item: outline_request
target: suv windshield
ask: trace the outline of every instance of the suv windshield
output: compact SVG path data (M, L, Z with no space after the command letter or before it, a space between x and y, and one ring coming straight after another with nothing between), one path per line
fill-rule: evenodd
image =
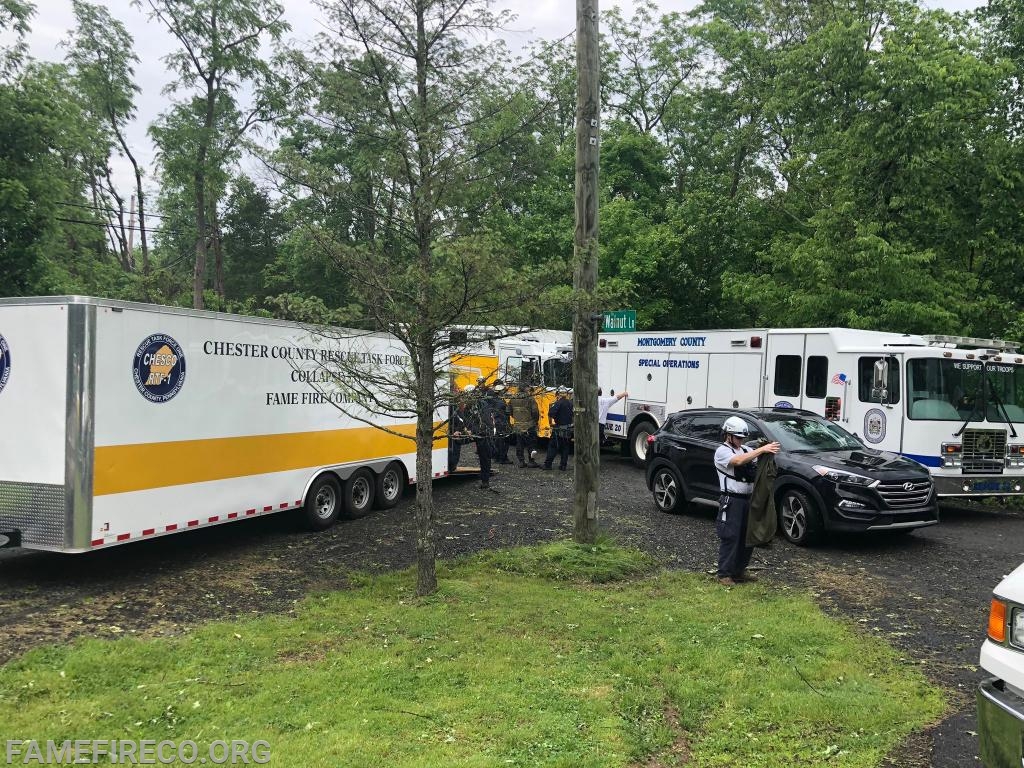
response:
M1024 366L977 361L925 358L909 360L907 364L909 418L945 421L977 421L1006 422L1006 414L1014 423L1024 423Z
M785 451L832 451L858 449L865 448L856 438L834 423L805 415L773 413L759 415L760 420L765 422L770 433L769 437L778 440Z

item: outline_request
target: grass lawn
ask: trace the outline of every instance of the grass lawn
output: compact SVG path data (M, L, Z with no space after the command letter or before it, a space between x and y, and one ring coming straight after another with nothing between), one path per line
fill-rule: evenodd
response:
M208 625L174 639L91 640L34 651L0 669L0 739L116 739L195 740L204 751L214 740L262 739L270 743L271 765L371 768L490 766L812 766L874 766L905 734L935 720L944 709L943 695L884 643L825 617L807 596L750 585L726 591L707 577L659 571L641 554L605 545L590 549L565 543L488 554L440 567L441 590L426 600L413 597L409 573L361 579L357 588L307 598L294 615Z

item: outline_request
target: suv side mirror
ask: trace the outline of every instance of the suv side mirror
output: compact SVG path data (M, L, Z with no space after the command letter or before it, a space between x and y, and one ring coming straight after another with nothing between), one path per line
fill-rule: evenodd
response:
M888 399L887 385L888 381L889 367L888 360L883 358L878 360L874 363L872 387L872 399L880 403L885 403Z

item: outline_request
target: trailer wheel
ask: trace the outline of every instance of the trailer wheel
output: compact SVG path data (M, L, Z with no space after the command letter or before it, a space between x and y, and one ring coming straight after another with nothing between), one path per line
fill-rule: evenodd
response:
M816 503L803 491L794 488L790 488L783 491L780 497L778 507L779 526L787 540L798 546L807 546L817 541L821 535L822 519Z
M343 495L344 508L347 515L353 517L361 515L367 512L373 507L376 484L372 472L366 468L358 469L345 481Z
M646 439L656 431L654 424L647 420L643 420L633 425L630 430L628 440L628 444L630 448L630 455L635 466L640 467L645 467L648 445Z
M307 526L312 530L321 531L331 527L337 520L341 507L341 488L336 477L330 474L322 474L314 481L307 494L304 506L304 513Z
M395 506L401 497L404 489L405 473L401 462L392 462L376 477L375 498L375 506L379 509L389 509Z

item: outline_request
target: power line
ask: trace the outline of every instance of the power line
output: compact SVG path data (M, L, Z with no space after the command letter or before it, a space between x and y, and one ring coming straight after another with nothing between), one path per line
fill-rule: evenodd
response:
M58 202L57 205L79 208L96 212L125 213L130 211L102 206L96 206L72 202ZM151 213L144 213L146 218L172 219L173 217L166 215Z
M182 236L191 236L195 233L169 229L155 229L147 227L144 228L138 225L130 226L125 225L123 229L133 231L160 234L174 234ZM108 223L94 220L75 219L56 216L54 219L61 222L86 225L100 227L106 229L112 225Z

